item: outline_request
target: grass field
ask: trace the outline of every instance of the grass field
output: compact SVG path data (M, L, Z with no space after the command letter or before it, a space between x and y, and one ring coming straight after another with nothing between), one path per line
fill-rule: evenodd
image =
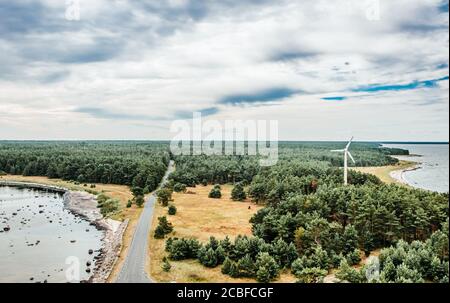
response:
M351 168L351 169L364 173L372 174L378 177L382 182L389 184L400 184L405 185L399 181L391 176L390 174L395 171L399 171L409 169L414 167L418 163L410 161L399 161L399 163L395 165L384 166L376 167L361 167Z
M160 282L256 282L251 279L234 279L222 274L219 267L212 269L204 267L196 260L178 261L180 262L171 261L172 269L168 274L161 269L162 258L166 256L165 247L165 240L154 239L153 234L158 222L158 217L167 216L169 221L174 225L174 231L169 237L188 238L195 238L206 243L211 235L221 240L227 236L233 240L238 234L252 236L250 218L264 206L256 205L250 201L238 202L230 200L232 185L222 185L222 199L208 199L208 194L213 186L198 186L194 188L188 188L188 193L173 193L173 203L177 208L177 213L174 217L167 214L167 208L157 205L155 211L150 238L149 259L147 263L148 272L153 279ZM295 279L289 275L282 275L279 281L290 282Z
M35 183L63 187L75 191L87 191L94 194L103 193L109 197L117 199L120 201L120 210L110 217L115 220L122 221L129 218L129 224L123 236L122 250L118 260L108 280L108 283L114 281L125 259L129 245L131 244L133 234L142 210L134 205L130 208L126 208L127 201L133 198L132 194L128 186L121 185L101 184L96 184L95 188L90 188L90 184L87 186L83 186L84 184L77 185L77 184L59 179L50 179L46 177L30 176L7 175L0 177L0 180L11 181Z

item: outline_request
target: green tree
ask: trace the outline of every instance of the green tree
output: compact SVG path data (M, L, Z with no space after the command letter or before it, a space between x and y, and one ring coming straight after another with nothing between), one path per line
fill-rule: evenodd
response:
M143 196L137 196L135 199L135 201L136 205L140 208L144 205L145 201Z
M323 280L327 274L327 271L320 268L314 267L312 268L306 268L297 273L296 276L298 278L298 282L301 283L323 283Z
M246 194L244 190L244 188L241 183L239 183L235 185L231 193L231 196L232 200L237 201L244 201L246 198Z
M217 256L216 255L215 251L211 248L207 249L206 247L202 247L199 251L198 254L198 258L201 264L207 267L212 268L216 267L218 264Z
M210 192L208 196L209 198L220 199L222 196L220 189L219 189L215 187L210 191Z
M185 184L179 183L175 183L174 187L173 185L173 190L178 193L182 192L185 193L187 189L187 186Z
M156 194L157 194L158 200L159 203L164 206L168 206L169 201L173 200L172 199L172 192L170 189L166 188L161 188L163 189L158 190Z
M268 271L268 279L271 281L275 280L278 277L279 273L279 268L276 261L266 252L262 252L264 253L259 253L256 260L255 266L257 270L264 268Z
M175 205L170 205L168 209L168 214L171 215L175 215L177 211L177 209Z

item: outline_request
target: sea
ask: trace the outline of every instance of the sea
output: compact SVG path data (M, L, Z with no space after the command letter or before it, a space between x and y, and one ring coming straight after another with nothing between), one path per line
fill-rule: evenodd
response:
M403 176L406 182L410 185L414 187L438 192L445 193L449 192L449 144L419 144L403 143L401 144L383 144L383 147L387 147L400 148L409 150L411 156L396 156L397 159L417 162L419 167L415 170L406 171Z

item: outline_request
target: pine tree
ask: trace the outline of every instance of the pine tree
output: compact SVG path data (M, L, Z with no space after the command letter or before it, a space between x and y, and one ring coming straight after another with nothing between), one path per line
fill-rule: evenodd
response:
M215 187L210 191L210 192L208 196L210 198L216 199L220 199L222 196L220 189L219 189Z
M271 278L269 270L262 266L257 270L256 277L257 281L261 283L267 283L271 282Z
M232 261L227 257L226 257L223 263L223 265L221 269L221 272L226 275L230 275L231 269L231 267L233 263L233 261Z
M162 268L164 272L168 272L170 271L172 267L167 258L165 257L164 256L163 261Z
M172 205L170 205L168 209L168 214L171 215L175 215L177 211L177 210L176 206Z
M279 273L279 268L276 262L273 257L272 257L267 253L259 253L257 257L256 263L255 265L258 270L263 267L267 270L269 274L268 275L270 281L274 280L278 277Z
M232 200L237 201L244 201L246 198L246 194L244 190L244 188L241 183L239 183L235 185L231 193L231 196Z
M218 265L218 261L215 253L213 249L211 248L208 249L204 247L203 247L199 250L198 254L198 258L201 264L207 267L213 268L217 266Z
M327 271L320 268L314 267L310 268L306 268L299 272L296 276L298 278L298 282L301 283L322 283L327 273Z
M237 265L239 272L239 276L244 277L254 277L256 268L255 267L255 262L254 262L249 254L246 255L246 256L238 261Z
M215 251L216 256L218 264L222 264L225 260L226 256L226 254L223 248L219 245Z

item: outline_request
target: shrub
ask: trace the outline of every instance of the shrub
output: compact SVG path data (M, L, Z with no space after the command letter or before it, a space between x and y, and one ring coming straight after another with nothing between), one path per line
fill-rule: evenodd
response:
M209 196L209 198L220 199L222 195L220 189L219 189L215 187L210 191Z
M183 193L186 192L187 188L188 187L184 184L180 183L176 183L173 187L173 190L178 193L183 192Z
M362 271L359 271L353 268L348 264L347 260L343 259L345 260L342 260L340 266L339 265L339 270L336 274L336 278L340 279L340 280L349 282L350 283L362 283L366 281L366 278Z
M130 200L128 200L126 207L129 208L131 208L132 204L132 201Z
M175 215L177 211L177 210L176 206L172 205L170 205L168 209L168 214L171 215Z
M165 257L164 256L163 261L162 266L161 266L164 272L168 272L170 271L172 267L167 258Z
M327 274L327 271L320 268L314 267L312 268L306 268L297 273L296 276L298 278L298 282L301 283L322 283L324 278Z
M135 198L135 202L138 207L142 207L144 205L145 201L143 196L138 196Z
M246 194L244 190L244 187L239 183L235 185L231 193L231 196L232 200L237 201L244 201L246 198Z
M215 251L211 248L207 249L206 247L202 247L198 252L198 258L201 264L205 266L206 267L213 268L217 266L218 264L218 262Z
M175 239L169 238L166 243L166 250L169 254L169 258L172 260L196 259L199 251L202 246L196 239Z
M165 188L158 190L156 194L157 194L158 202L162 204L163 206L167 206L169 201L172 200L172 191L168 188Z
M247 278L255 277L256 272L255 263L249 254L246 255L246 256L238 261L237 266L239 272L239 276L242 277L249 277Z
M165 237L165 235L170 233L173 231L173 227L171 223L166 220L168 219L164 216L165 217L160 217L158 218L159 222L159 225L156 227L154 237L158 239L161 239Z
M257 271L258 271L262 268L263 268L268 272L267 277L268 281L272 281L276 279L278 277L279 273L279 268L276 262L273 257L271 257L268 253L264 252L265 253L259 253L255 264ZM265 271L264 274L266 274Z

